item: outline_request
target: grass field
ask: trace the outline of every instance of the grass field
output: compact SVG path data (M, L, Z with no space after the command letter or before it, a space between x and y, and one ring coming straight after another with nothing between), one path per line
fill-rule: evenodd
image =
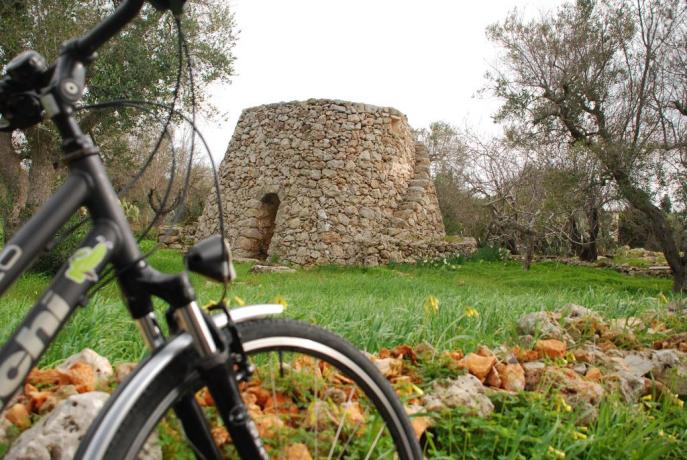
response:
M598 311L608 318L633 316L649 309L661 308L661 294L670 297L671 280L627 276L608 270L566 266L551 262L535 264L530 272L524 272L516 262L471 261L458 264L361 268L322 267L289 274L250 274L248 265L238 265L239 278L228 294L235 306L238 297L247 303L262 303L281 299L288 303L286 315L322 325L346 337L358 347L372 352L402 343L415 344L427 342L440 350L460 348L471 351L477 344L496 345L517 340L516 321L523 313L560 308L568 303L577 303ZM683 458L687 442L687 417L683 408L655 402L629 406L610 396L601 406L599 418L591 426L577 427L575 414L563 412L552 401L533 394L496 398L496 412L487 419L468 417L456 411L435 416L435 427L431 434L428 455L433 458ZM42 366L50 366L85 347L90 347L116 362L138 360L144 353L144 347L120 300L116 286L110 286L100 292L73 318L42 360ZM48 282L47 277L29 273L3 299L0 336L4 341ZM163 271L180 270L181 262L178 252L161 250L152 258L152 264ZM198 278L194 278L200 302L204 303L217 298L222 289ZM438 309L433 308L431 298L438 299ZM479 315L467 315L473 308Z
M229 297L236 306L235 296L249 303L271 302L280 297L288 303L286 315L324 326L339 333L361 348L372 351L402 343L416 344L425 341L439 349L471 348L480 343L491 346L512 339L516 335L515 322L522 314L542 309L557 309L568 303L577 303L599 311L608 317L630 316L656 306L661 293L670 294L670 280L644 277L631 278L609 270L591 269L548 263L535 264L530 272L524 272L516 262L467 262L459 265L374 267L370 268L321 267L290 274L250 274L248 265L238 264L238 278L229 291ZM96 294L88 305L76 314L44 357L42 365L50 365L88 346L116 362L138 360L144 351L136 329L122 304L117 287L112 285ZM48 283L47 277L29 273L15 285L2 300L0 339L5 340ZM181 269L181 258L176 251L160 250L150 262L160 270L172 272ZM199 278L194 278L199 301L204 303L219 297L221 288ZM430 315L423 306L430 295L439 300L438 311ZM474 308L480 316L466 317L466 308Z

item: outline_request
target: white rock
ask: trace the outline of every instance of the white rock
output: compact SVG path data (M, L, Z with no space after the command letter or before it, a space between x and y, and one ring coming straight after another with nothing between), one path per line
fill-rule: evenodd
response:
M58 404L54 411L19 436L5 457L5 460L64 460L71 459L74 455L82 438L95 417L102 408L109 395L103 392L90 392L72 396Z
M490 399L485 395L485 388L477 378L470 374L466 374L455 379L435 382L431 393L424 398L424 405L428 411L439 411L445 408L464 407L475 413L476 415L483 416L489 415L494 410L494 406Z
M568 335L554 318L555 312L539 311L522 316L518 321L518 329L523 334L553 339L564 340L570 339Z
M284 266L278 266L258 265L254 265L251 269L251 273L292 273L297 271L292 268Z

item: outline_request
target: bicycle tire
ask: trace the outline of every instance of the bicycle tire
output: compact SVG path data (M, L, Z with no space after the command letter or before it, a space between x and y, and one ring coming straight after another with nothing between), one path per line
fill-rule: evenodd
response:
M293 365L283 362L283 354L297 353L325 362L356 385L359 390L350 389L346 403L337 402L337 407L358 408L355 417L373 408L383 423L375 439L368 433L360 434L360 426L377 431L379 420L376 415L370 414L372 422L357 421L356 427L350 428L347 409L341 411L334 443L328 447L329 459L336 450L338 458L380 458L372 455L373 449L386 448L392 443L395 451L389 458L413 460L422 458L421 450L404 409L389 383L370 360L342 338L316 326L288 319L259 319L237 324L246 351L259 366L258 379L266 358L255 357L264 354L279 356L279 373L282 378L284 369L295 374ZM97 439L97 431L110 430L111 440L103 451L106 459L135 459L149 436L180 395L201 389L200 375L194 369L194 355L189 341L182 353L178 352L138 396L135 401L129 401L130 411L118 417L108 416L106 408L84 439L81 447L88 446ZM326 402L315 401L307 408L315 407L315 418L310 427L315 429L315 458L320 457L317 452L321 421L317 413L317 408L328 414L325 423L332 418L327 409L332 401L328 398ZM359 442L358 437L373 441L368 453L365 457L353 450ZM316 367L304 368L304 375L317 374L317 369L330 369L317 363ZM344 442L343 432L348 432L345 446L336 446L339 439ZM276 378L272 378L272 392L276 398ZM332 427L322 429L331 438ZM304 445L312 450L312 445L304 441ZM365 396L370 404L360 402ZM144 364L138 372L146 372ZM81 453L89 451L80 448ZM118 418L117 424L111 421Z

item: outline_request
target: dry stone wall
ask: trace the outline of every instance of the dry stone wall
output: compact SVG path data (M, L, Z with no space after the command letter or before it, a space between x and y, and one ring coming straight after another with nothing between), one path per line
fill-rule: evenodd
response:
M240 257L276 259L299 265L328 264L361 264L374 265L391 261L411 261L453 252L464 252L465 248L443 242L445 234L435 190L429 175L429 160L425 146L415 143L405 116L395 109L334 100L310 100L267 105L245 110L241 116L220 169L224 214L234 254ZM218 228L216 201L212 193L195 231L196 240L214 233Z

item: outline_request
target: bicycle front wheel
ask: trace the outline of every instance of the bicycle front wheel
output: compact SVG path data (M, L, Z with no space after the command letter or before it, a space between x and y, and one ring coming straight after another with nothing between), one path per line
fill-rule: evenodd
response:
M271 458L292 459L300 458L357 459L397 458L410 460L422 458L421 451L405 411L387 380L382 376L373 363L345 340L318 327L288 319L260 319L238 324L244 348L256 369L250 383L241 385L242 395ZM218 419L197 372L187 372L185 376L179 375L180 365L168 365L170 372L161 372L125 417L120 417L121 424L107 450L107 458L136 458L145 442L152 435L161 441L163 455L170 458L193 457L192 450L185 451L180 445L181 430L171 410L177 399L191 391L195 392L214 426L213 435L225 458L238 458L224 428L216 424Z

